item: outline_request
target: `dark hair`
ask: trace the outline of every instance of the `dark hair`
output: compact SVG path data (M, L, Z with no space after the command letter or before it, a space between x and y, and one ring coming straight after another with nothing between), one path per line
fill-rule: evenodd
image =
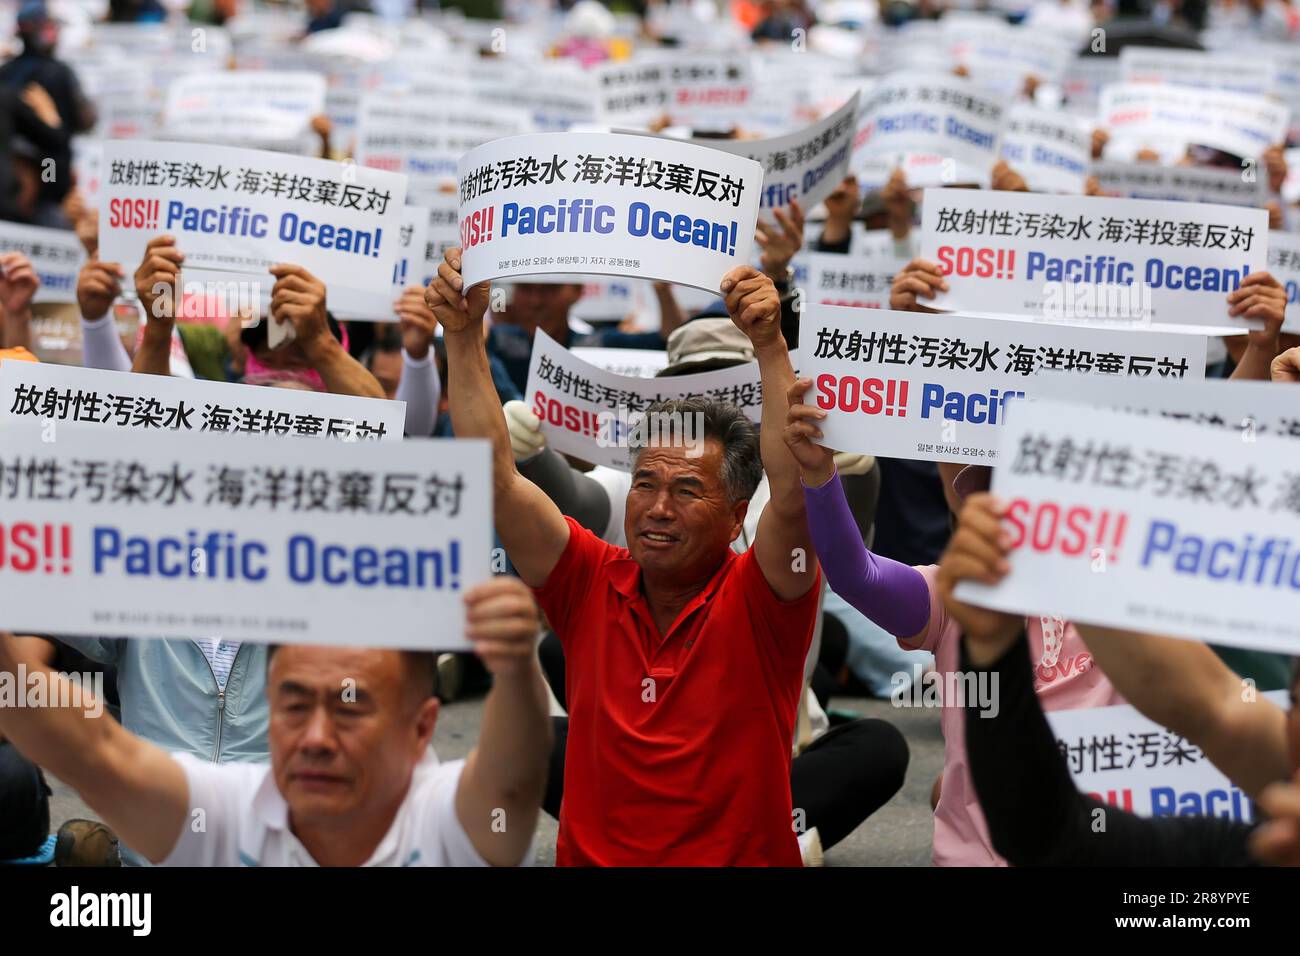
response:
M436 652L402 649L398 651L402 655L406 679L412 688L420 692L422 698L440 696L440 691ZM270 644L267 649L267 668L269 672L272 659L282 645Z
M737 406L699 398L665 399L646 408L645 417L656 424L649 430L660 438L658 443L714 439L722 445L723 460L721 477L731 502L751 499L761 480L763 473L758 430ZM628 443L635 462L647 446L647 429L635 429ZM696 416L703 422L703 436L685 428L687 419ZM686 429L686 435L676 434L679 427Z
M392 353L402 351L402 341L400 329L391 325L387 325L375 333L373 340L362 356L361 362L368 370L373 371L373 361L380 353Z

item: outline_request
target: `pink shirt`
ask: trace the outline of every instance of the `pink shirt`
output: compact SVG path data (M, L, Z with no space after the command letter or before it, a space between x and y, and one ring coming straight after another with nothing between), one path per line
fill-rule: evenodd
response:
M994 852L967 764L964 722L965 713L960 701L944 701L940 725L945 739L945 758L940 798L934 814L933 863L937 866L1006 866L1006 861ZM1031 617L1027 619L1030 654L1035 670L1035 688L1046 711L1066 710L1106 706L1125 703L1093 659L1073 625L1055 617ZM924 649L934 654L939 675L957 671L960 663L960 628L946 613L936 589L937 565L916 568L925 578L930 591L930 617L927 629L920 643L898 640L903 649Z

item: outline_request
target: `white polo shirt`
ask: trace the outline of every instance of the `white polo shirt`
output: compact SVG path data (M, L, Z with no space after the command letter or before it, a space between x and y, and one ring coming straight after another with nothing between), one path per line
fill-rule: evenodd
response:
M188 779L190 812L177 845L161 865L214 867L253 866L283 867L319 865L290 830L288 807L275 782L270 765L241 762L214 764L183 753L171 754L183 768ZM455 809L455 795L464 760L441 764L431 748L413 772L410 788L390 828L364 866L486 866L461 825Z

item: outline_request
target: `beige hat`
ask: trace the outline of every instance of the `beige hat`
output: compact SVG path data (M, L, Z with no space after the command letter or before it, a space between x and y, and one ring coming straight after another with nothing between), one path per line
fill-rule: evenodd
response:
M729 367L753 361L755 357L750 339L728 318L698 318L686 323L671 333L667 341L668 366L658 373L658 377L688 374Z

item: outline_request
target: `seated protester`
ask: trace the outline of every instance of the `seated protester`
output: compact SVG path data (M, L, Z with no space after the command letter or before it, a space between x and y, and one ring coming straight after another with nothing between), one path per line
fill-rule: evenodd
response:
M893 726L877 719L856 720L830 731L825 711L844 653L831 673L820 663L823 617L820 613L805 669L791 773L793 806L806 810L805 828L800 841L806 863L845 837L901 789L908 761L907 743ZM613 546L626 547L624 506L632 485L632 474L599 465L585 474L547 446L538 417L522 402L509 402L503 409L519 474L536 484L566 514ZM749 338L728 319L696 318L669 336L669 364L658 376L690 375L752 362L754 355ZM853 475L845 484L861 534L869 534L878 492L878 476L871 456L843 455L842 467ZM544 809L558 819L563 788L564 746L568 718L556 717L557 744ZM751 498L740 535L730 545L740 555L751 546L770 491L765 474ZM543 669L559 703L565 704L564 653L553 633L542 644Z
M816 424L826 412L801 403L812 380L799 379L790 390L788 426L784 438L800 468L811 536L831 588L861 613L896 637L901 648L933 652L939 672L956 670L959 633L938 602L935 590L936 566L913 567L872 553L855 531L832 451L811 441L822 436ZM972 791L963 746L962 711L945 701L941 718L945 742L945 763L934 823L933 861L937 865L1004 865L993 849ZM1028 625L1034 653L1036 687L1049 710L1105 706L1123 701L1092 661L1073 626L1057 617L1031 618ZM989 469L967 468L958 495L972 482L987 480Z
M466 760L440 764L430 746L438 713L432 653L353 647L271 647L266 681L270 710L271 765L240 762L214 765L185 753L174 755L128 731L105 714L90 718L78 707L0 709L0 728L24 753L69 784L122 838L156 864L188 866L361 866L519 865L530 856L550 740L545 691L533 651L539 618L526 588L512 578L497 578L467 592L467 636L496 679L486 701L481 740ZM21 663L55 681L63 679L23 656L12 636L0 633L0 673L12 676ZM338 693L346 680L356 681L355 700ZM205 827L190 825L201 809Z
M763 469L754 428L736 407L698 400L656 404L649 414L701 416L705 438L701 447L667 428L669 443L637 449L624 526L629 549L615 548L564 515L542 491L518 473L485 361L483 324L490 291L485 283L467 289L460 275L460 248L451 248L425 295L446 334L451 412L458 437L488 437L493 445L495 526L510 559L537 596L565 651L570 719L557 850L557 865L800 865L790 792L790 757L804 666L813 631L820 580L817 562L791 562L793 548L811 549L793 462L783 455L778 435L793 374L780 328L780 302L771 281L747 266L733 270L720 283L729 311L753 343L767 397L761 438L771 491L753 546L741 556L732 551Z
M1261 862L1300 866L1300 705L1300 668L1293 675L1289 716L1262 697L1251 704L1241 703L1240 680L1231 694L1225 681L1207 702L1217 712L1232 711L1231 745L1239 751L1234 763L1250 776L1260 776L1250 765L1260 764L1272 780L1258 790L1257 807L1272 820L1259 826L1221 817L1166 816L1142 818L1099 801L1077 790L1037 696L1021 617L966 604L953 597L956 584L968 580L993 585L1006 576L1009 550L1001 544L1003 506L989 494L975 494L965 504L951 545L941 562L936 586L948 614L963 633L962 671L993 673L999 693L998 710L980 712L978 702L967 702L966 736L972 779L995 849L1014 865L1244 866ZM1186 659L1198 657L1201 666L1214 659L1203 646L1180 640L1151 638L1133 645L1131 652L1143 660L1132 668L1172 689L1197 669ZM1113 664L1129 653L1128 636L1118 637L1107 653ZM1104 815L1105 828L1094 826L1099 813ZM1160 658L1165 649L1175 653L1171 661Z

